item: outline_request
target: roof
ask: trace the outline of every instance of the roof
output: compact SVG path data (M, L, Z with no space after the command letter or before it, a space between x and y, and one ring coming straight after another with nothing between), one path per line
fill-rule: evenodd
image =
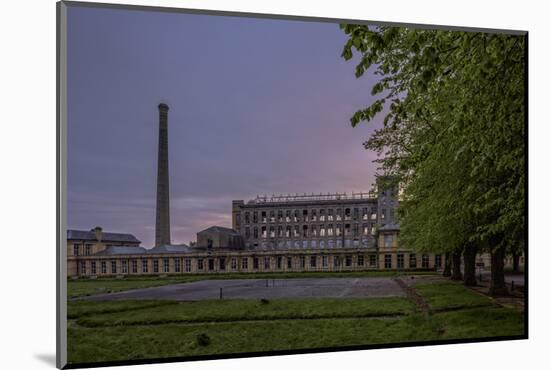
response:
M382 226L377 230L382 231L399 231L400 229L400 228L399 224L386 224Z
M199 233L208 232L223 233L227 233L236 235L240 235L238 232L233 229L219 226L212 226L210 227L199 232Z
M142 243L135 236L131 234L123 233L102 232L101 240L105 242L111 242L134 243ZM97 241L96 235L94 231L72 230L67 230L67 240L82 240Z
M134 246L110 246L106 248L106 249L96 253L94 255L100 256L105 255L122 255L139 254L143 254L147 252L146 248Z
M154 253L152 254L161 253L182 253L189 252L193 250L192 248L186 245L161 245L147 250L147 253Z

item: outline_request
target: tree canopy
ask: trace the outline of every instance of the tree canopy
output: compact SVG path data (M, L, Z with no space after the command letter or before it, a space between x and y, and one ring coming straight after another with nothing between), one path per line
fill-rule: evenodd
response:
M524 233L525 191L525 37L521 35L437 30L424 30L401 27L355 25L345 24L340 26L348 37L341 56L349 61L356 52L361 56L354 72L359 79L369 69L379 78L371 90L375 100L365 108L356 112L351 119L352 126L384 116L383 125L364 143L365 147L380 154L379 164L385 174L395 176L402 186L403 196L399 209L402 242L415 249L424 250L450 251L467 243L476 243L490 251L495 248L516 246L522 243Z

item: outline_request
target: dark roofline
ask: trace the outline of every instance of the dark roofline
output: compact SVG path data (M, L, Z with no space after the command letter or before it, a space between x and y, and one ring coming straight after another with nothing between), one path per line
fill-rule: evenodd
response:
M102 236L101 237L101 242L114 242L133 243L137 243L141 244L141 241L134 236L133 234L125 233L101 232ZM88 231L83 230L67 229L67 240L76 240L93 241L97 241L97 239L94 230Z

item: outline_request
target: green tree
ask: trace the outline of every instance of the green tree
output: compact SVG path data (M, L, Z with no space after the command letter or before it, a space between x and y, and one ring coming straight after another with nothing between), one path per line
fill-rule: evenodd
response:
M465 251L465 284L475 284L475 255L479 249L492 254L491 292L496 295L506 291L502 266L504 254L522 245L524 237L525 161L524 134L524 58L525 36L517 35L418 29L398 27L354 25L345 24L340 26L349 37L341 55L349 61L355 52L361 56L354 73L360 78L370 68L379 79L371 90L375 100L364 109L357 111L351 118L352 126L384 114L384 124L365 142L365 147L380 153L379 164L384 173L398 179L404 189L404 199L400 206L401 241L414 249L453 253Z

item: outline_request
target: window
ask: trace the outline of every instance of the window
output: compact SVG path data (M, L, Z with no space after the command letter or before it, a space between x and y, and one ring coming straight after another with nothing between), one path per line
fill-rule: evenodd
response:
M213 240L211 239L207 239L207 248L209 248L209 249L213 247Z
M240 225L241 217L240 212L236 212L235 217L235 221L237 226Z
M409 268L416 268L417 266L416 259L416 255L414 254L410 254L409 257Z
M327 216L328 221L333 221L334 219L334 215L333 217L334 211L333 209L328 209L328 218Z
M271 223L275 222L275 211L273 210L271 210L269 214L270 217L269 220Z
M357 261L357 265L360 266L364 266L364 255L360 254L359 256L358 254Z
M301 269L305 269L305 256L300 256L300 267Z
M291 212L290 210L286 210L285 215L285 220L286 222L290 222L291 220Z
M232 257L231 260L231 268L232 270L236 270L237 268L237 259L234 257Z
M112 274L116 274L117 270L117 266L116 261L111 261L111 272Z
M254 239L258 239L258 228L256 227L254 227L253 232L253 237Z
M277 217L278 222L283 222L283 212L282 210L278 210Z
M341 236L342 234L342 226L341 224L337 224L336 227L336 234L334 235L338 236Z
M372 267L376 266L376 255L369 255L369 265Z
M275 236L275 228L274 226L270 226L269 231L269 238L274 238Z
M315 209L314 208L311 212L311 221L317 221L317 210Z
M82 275L86 275L86 263L85 261L81 261L81 273Z
M299 225L295 225L294 230L294 234L293 236L297 238L301 237L300 236L300 229Z
M359 210L358 208L354 208L353 216L353 220L358 220L359 218Z
M174 271L178 273L181 272L181 259L179 258L175 258L174 261Z
M264 257L264 269L266 270L270 269L270 257Z
M245 224L249 224L250 222L250 214L249 212L245 212Z
M282 262L283 258L280 256L278 256L277 259L277 269L282 269Z
M250 229L249 227L245 227L245 239L249 239L250 237Z
M127 262L126 260L122 260L121 263L121 272L124 274L128 273L128 267Z
M329 236L333 236L333 225L331 224L329 224L327 228L327 235Z
M262 211L261 214L261 221L262 223L266 223L267 221L267 215L266 211Z
M320 225L320 229L319 236L324 237L325 235L325 225Z
M85 247L85 255L89 256L89 255L93 254L91 253L92 249L92 245L90 244L86 244Z
M106 261L101 261L101 272L102 274L106 274L107 272Z
M78 244L74 244L73 247L73 254L74 256L78 256L79 254L79 249L80 245Z
M388 248L392 247L393 243L393 234L385 234L384 237L384 247Z
M308 227L307 225L303 225L302 229L302 233L303 237L308 237Z
M204 260L201 258L200 257L197 261L197 269L199 270L203 270L204 268Z
M159 271L159 262L156 258L154 261L153 259L153 271L154 273L158 273Z
M338 256L334 256L333 259L334 267L339 267L340 265L340 257Z
M404 267L404 255L402 254L398 254L397 257L397 268L399 269L403 269Z
M263 239L267 238L267 228L266 226L262 226L261 229L261 238L265 238Z
M369 230L368 226L370 225L366 224L363 224L363 235L368 235L368 228Z
M148 273L148 260L144 259L142 261L142 272L144 273Z
M214 259L210 258L209 260L208 258L208 269L209 271L213 271L215 266L215 262Z
M131 266L132 270L132 273L136 273L138 272L137 269L138 271L137 266L137 260L133 260L131 261L132 267Z
M311 268L315 268L316 267L316 263L317 257L315 256L310 256L310 266Z
M288 269L292 269L292 257L287 257L287 267Z
M324 255L326 256L322 256L322 264L323 268L329 267L328 266L328 256Z
M345 266L347 267L351 267L352 265L352 256L350 255L346 255L345 258Z
M258 257L253 257L253 269L255 270L259 269L259 261Z
M422 268L426 268L425 269L429 268L429 256L424 254L423 256L422 254Z
M170 272L169 271L169 260L168 258L164 258L163 261L163 271L166 273Z
M359 225L358 223L354 223L353 226L353 236L357 237L358 235L359 237Z
M391 269L392 267L392 258L391 254L386 254L384 257L384 267L387 269Z
M283 231L283 226L278 226L277 231L277 236L280 238L282 238L284 234Z
M319 212L319 221L324 222L325 220L325 209L321 209Z
M253 223L258 223L258 213L259 212L255 211L253 213Z
M369 216L368 212L368 208L363 208L363 215L362 219L364 220L368 220Z
M440 254L436 254L438 255L435 255L435 267L437 268L441 268L442 264L442 259Z
M243 270L248 270L248 257L243 257L241 261L241 266Z
M219 258L219 269L221 270L225 270L225 258Z
M342 217L342 209L338 208L336 211L336 219L337 221L341 221Z

